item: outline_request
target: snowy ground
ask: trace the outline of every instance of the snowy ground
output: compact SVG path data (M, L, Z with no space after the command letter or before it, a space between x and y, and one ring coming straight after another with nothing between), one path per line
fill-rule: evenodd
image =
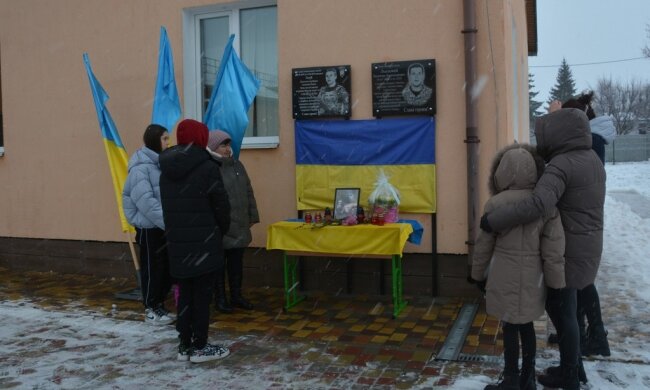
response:
M176 334L172 327L154 328L138 322L117 320L89 313L45 311L27 302L2 301L0 309L0 387L41 389L60 388L103 388L124 389L147 388L267 388L274 383L284 383L283 388L306 389L329 387L312 381L296 378L293 374L294 369L281 358L276 364L263 367L264 372L255 367L246 367L246 363L228 364L228 359L221 364L196 365L174 361ZM600 293L605 323L608 329L612 354L610 358L585 361L590 389L650 388L650 275L648 269L650 246L650 162L607 165L608 191L606 202L605 248L597 285ZM461 372L450 387L456 389L479 389L495 379ZM234 340L223 341L230 346L244 345L248 348L268 349L268 339L242 336ZM553 349L539 350L538 371L557 362L559 354ZM290 347L279 354L292 354ZM275 378L274 382L267 381L270 376ZM430 388L426 383L419 386Z

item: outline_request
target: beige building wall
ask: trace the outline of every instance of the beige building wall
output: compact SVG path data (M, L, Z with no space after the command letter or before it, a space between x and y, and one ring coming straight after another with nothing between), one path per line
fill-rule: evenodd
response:
M5 156L0 158L0 236L107 241L125 241L118 219L113 187L81 53L88 52L95 74L110 96L108 106L129 155L142 145L141 135L150 120L158 56L159 26L166 26L174 53L176 80L183 101L182 8L223 2L216 0L24 0L0 2L0 49ZM347 64L352 68L352 119L372 119L370 65L374 62L435 58L437 91L436 142L437 174L437 252L442 253L466 253L467 226L464 59L462 2L445 0L278 0L280 146L276 149L244 150L241 157L252 179L263 221L254 228L254 246L265 247L266 225L296 215L292 105L291 100L291 68ZM520 0L477 1L477 51L479 86L475 94L479 112L481 208L486 196L486 174L494 151L515 139L526 141L528 136L526 33L524 5ZM416 216L426 227L422 246L408 246L407 252L431 252L431 217Z

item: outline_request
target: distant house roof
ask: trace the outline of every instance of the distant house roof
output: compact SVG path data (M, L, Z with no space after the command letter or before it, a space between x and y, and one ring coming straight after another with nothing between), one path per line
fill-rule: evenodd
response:
M537 21L536 0L526 0L525 3L526 12L527 28L528 56L536 56L538 51Z

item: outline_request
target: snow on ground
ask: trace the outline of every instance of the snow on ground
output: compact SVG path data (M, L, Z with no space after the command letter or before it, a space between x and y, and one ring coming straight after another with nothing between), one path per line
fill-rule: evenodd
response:
M172 359L177 343L174 327L154 328L143 323L125 321L84 313L46 311L26 302L6 301L0 303L0 381L2 387L42 389L59 388L214 388L219 380L220 386L257 389L270 386L269 377L281 378L288 388L302 389L321 388L322 384L294 378L291 366L282 362L262 368L183 364ZM612 354L610 358L585 361L590 389L650 388L650 271L650 216L644 211L650 203L650 162L606 165L608 175L605 214L605 235L603 259L597 282L605 322L608 329ZM450 387L456 389L479 389L496 379L461 372ZM538 350L537 367L540 371L560 360L555 349ZM255 348L265 348L265 340L242 337L229 343L247 344ZM424 382L420 387L432 387ZM16 378L8 383L5 378Z

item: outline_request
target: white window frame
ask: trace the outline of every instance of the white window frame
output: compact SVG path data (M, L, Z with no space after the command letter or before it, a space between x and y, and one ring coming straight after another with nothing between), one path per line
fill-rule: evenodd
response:
M229 27L231 32L236 32L233 47L239 56L240 51L239 28L239 10L244 9L277 5L277 0L244 0L232 3L220 4L183 9L183 75L184 109L185 116L202 122L202 100L200 63L200 40L196 37L200 37L200 23L201 19L225 16L229 16ZM277 148L279 144L279 135L277 136L255 137L245 137L242 144L242 149Z

